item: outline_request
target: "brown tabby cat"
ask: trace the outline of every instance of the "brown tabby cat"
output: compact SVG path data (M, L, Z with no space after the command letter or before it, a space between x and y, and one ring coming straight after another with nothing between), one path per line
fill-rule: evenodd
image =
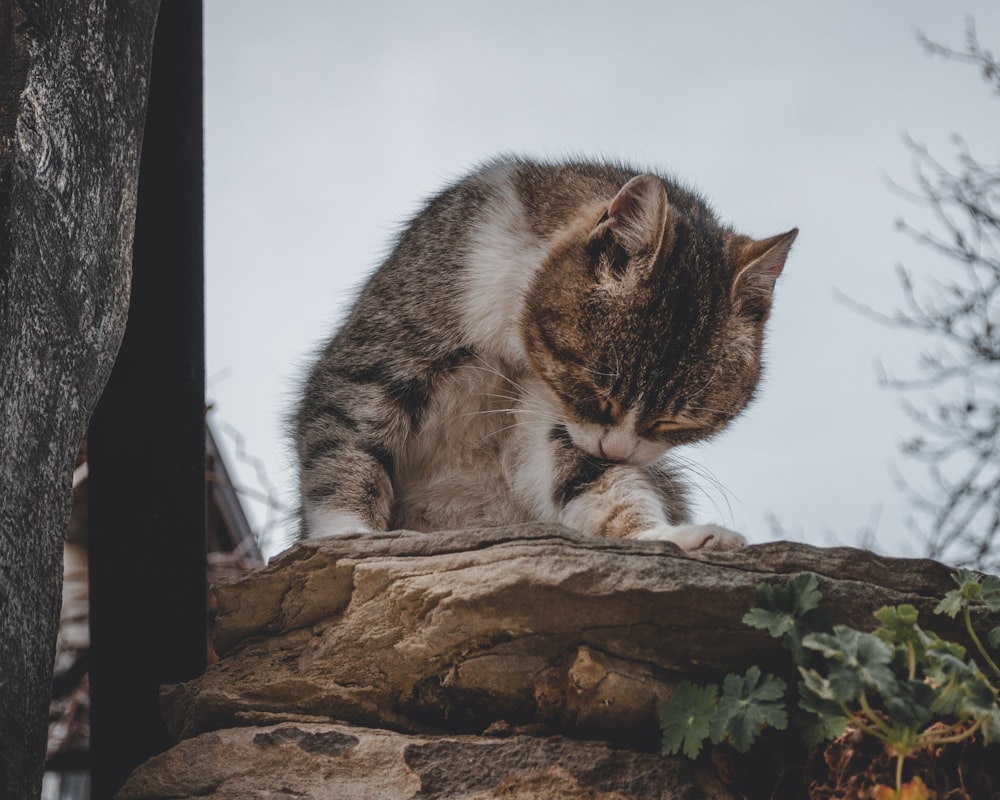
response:
M719 431L749 403L759 380L763 334L774 287L798 230L756 242L721 224L699 196L668 179L607 163L545 163L505 157L487 164L433 198L403 231L393 251L364 287L344 326L326 345L308 378L295 422L304 528L311 537L392 529L439 530L540 520L559 522L589 534L670 540L689 550L742 545L743 537L719 527L688 524L683 488L663 457L671 447L704 439Z

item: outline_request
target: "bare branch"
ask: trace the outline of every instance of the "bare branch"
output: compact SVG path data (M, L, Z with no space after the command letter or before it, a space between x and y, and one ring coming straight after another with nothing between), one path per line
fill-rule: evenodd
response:
M911 503L911 523L929 556L995 570L1000 568L1000 400L1000 168L976 157L962 137L956 136L953 162L950 166L935 158L926 147L908 137L904 141L913 158L913 189L892 184L905 199L930 211L930 227L917 227L901 220L897 227L935 257L933 274L923 274L902 266L897 267L903 306L888 315L844 298L854 309L881 323L917 332L935 343L921 354L913 374L904 378L892 376L879 364L879 384L909 394L902 406L919 431L900 446L903 456L922 467L925 479L917 484L899 474L897 480ZM980 44L970 19L964 49L952 49L918 34L919 42L930 54L977 67L993 89L1000 93L1000 64Z

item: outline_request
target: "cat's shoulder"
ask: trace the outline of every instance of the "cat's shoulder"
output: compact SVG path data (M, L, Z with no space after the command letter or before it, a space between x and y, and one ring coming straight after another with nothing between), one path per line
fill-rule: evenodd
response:
M580 211L598 201L609 201L623 185L643 171L631 166L611 161L579 159L542 159L510 154L502 154L480 163L454 184L459 191L459 201L483 210L487 215L504 220L507 228L524 226L536 235L546 238L562 227ZM515 220L521 224L510 226Z
M575 187L590 189L600 186L616 187L637 175L649 171L621 161L587 158L540 158L508 153L503 153L478 163L465 176L463 180L484 185L509 186L524 190L555 185L571 189Z

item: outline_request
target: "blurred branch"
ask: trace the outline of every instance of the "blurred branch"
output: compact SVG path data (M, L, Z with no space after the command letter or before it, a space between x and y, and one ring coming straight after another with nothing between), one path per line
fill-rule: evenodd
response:
M259 547L265 555L275 552L290 544L294 537L289 535L285 528L290 518L289 510L280 498L280 492L270 480L264 462L250 453L244 435L231 424L217 417L213 422L214 427L231 442L236 460L253 470L257 486L249 486L243 483L236 483L232 488L245 500L251 501L258 507L263 508L264 520L254 532Z
M915 188L903 191L904 197L930 211L931 227L915 227L900 219L899 229L935 256L933 275L918 275L905 266L898 267L903 307L888 315L848 300L858 311L884 324L914 331L934 342L919 358L915 375L898 379L881 370L880 384L910 394L902 406L919 431L902 445L903 456L921 466L925 479L917 484L906 478L902 483L913 510L912 523L923 540L926 555L996 571L1000 566L1000 498L1000 237L1000 166L976 158L963 138L956 136L953 166L945 165L914 139L904 141L912 156ZM927 52L976 67L993 89L1000 93L1000 66L989 51L982 48L970 19L964 50L955 50L917 34Z

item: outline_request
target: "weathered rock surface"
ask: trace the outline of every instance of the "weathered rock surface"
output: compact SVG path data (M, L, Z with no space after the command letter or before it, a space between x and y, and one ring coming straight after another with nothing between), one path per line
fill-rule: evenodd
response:
M850 548L823 549L782 542L695 557L667 543L626 541L587 537L557 526L529 525L503 529L432 534L404 533L302 542L267 568L216 588L220 608L216 646L224 659L196 681L164 690L164 706L169 725L179 739L223 727L294 720L335 720L410 733L479 733L491 726L540 726L551 732L654 750L659 737L655 710L683 675L705 680L756 663L769 668L783 655L772 639L740 622L760 581L815 571L834 621L863 625L881 604L912 603L921 610L924 624L954 636L950 621L929 613L937 598L950 587L947 568L933 561L888 559Z
M726 791L685 759L659 757L657 710L682 676L705 682L754 664L782 670L783 653L768 636L741 623L758 583L814 571L833 621L864 627L881 604L913 603L922 613L922 624L950 637L963 638L952 621L929 613L951 583L946 566L927 560L884 559L860 550L775 543L728 552L687 555L671 544L586 537L558 526L528 525L503 529L429 534L403 532L301 543L266 568L216 587L219 609L216 644L222 660L196 681L163 689L164 713L180 744L134 772L119 798L335 798L348 800L422 798L596 800L730 798Z
M287 724L274 726L237 728L202 734L147 762L133 773L117 800L177 800L194 797L227 800L312 798L316 800L500 800L728 800L731 795L710 778L696 775L689 763L648 754L613 749L604 744L559 738L413 737L385 731L326 724Z

